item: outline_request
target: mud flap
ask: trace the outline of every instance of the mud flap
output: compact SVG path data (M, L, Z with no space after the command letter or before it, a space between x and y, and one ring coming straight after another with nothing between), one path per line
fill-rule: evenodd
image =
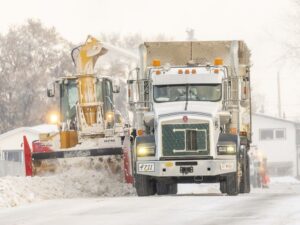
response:
M130 137L125 137L123 145L123 150L124 168L124 173L125 181L126 183L133 184L134 182L133 176L132 159L132 151L131 146Z

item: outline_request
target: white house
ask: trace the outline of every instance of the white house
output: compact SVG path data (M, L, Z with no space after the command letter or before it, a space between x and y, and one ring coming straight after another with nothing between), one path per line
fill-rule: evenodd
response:
M23 156L23 136L26 136L29 143L33 143L31 142L39 139L39 134L43 133L47 133L58 132L56 125L48 125L45 124L32 127L21 127L7 132L0 135L0 176L7 175L23 175L24 171L23 166L24 157Z
M268 170L271 175L286 175L299 176L299 156L300 132L299 128L300 124L295 122L262 114L254 114L252 118L252 145L256 146L260 150L266 155L268 164Z

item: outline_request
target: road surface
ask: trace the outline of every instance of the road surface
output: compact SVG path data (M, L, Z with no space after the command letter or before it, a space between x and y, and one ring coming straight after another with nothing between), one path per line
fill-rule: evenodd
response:
M110 197L75 199L68 199L50 200L37 203L28 204L17 207L0 209L0 225L95 225L113 225L117 224L126 225L153 225L170 224L174 225L181 224L195 225L236 224L241 225L248 224L255 225L260 224L265 225L270 224L274 225L278 224L300 224L300 184L296 183L292 184L288 183L278 183L271 185L270 189L259 190L255 190L250 194L246 194L230 197L219 193L216 186L210 186L197 192L198 185L181 187L181 194L174 196L162 196L144 197L140 198L135 196L121 197ZM187 194L190 192L198 194Z

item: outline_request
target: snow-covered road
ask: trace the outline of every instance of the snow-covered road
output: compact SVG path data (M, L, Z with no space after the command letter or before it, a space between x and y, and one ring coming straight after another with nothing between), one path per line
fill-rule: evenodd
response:
M140 198L135 196L119 197L107 197L95 198L73 199L49 200L37 203L27 204L13 208L6 208L0 209L0 225L7 225L80 225L109 225L113 224L130 225L139 224L137 225L179 224L200 225L217 224L252 224L272 225L281 224L300 224L300 182L272 182L270 189L258 190L253 190L252 194L241 195L233 197L226 196L219 193L215 185L206 185L180 186L181 195L173 196L157 196Z

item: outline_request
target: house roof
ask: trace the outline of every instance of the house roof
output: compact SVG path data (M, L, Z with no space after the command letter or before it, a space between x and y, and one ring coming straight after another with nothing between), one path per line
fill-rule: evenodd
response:
M22 127L14 129L0 135L0 140L5 139L5 138L15 134L17 133L24 132L29 132L33 134L39 135L41 133L49 133L58 132L58 129L56 125L41 124L41 125L30 127Z
M300 122L293 121L285 119L272 116L259 113L255 113L253 114L254 116L263 117L269 119L275 120L283 122L290 123L297 125L300 125Z

